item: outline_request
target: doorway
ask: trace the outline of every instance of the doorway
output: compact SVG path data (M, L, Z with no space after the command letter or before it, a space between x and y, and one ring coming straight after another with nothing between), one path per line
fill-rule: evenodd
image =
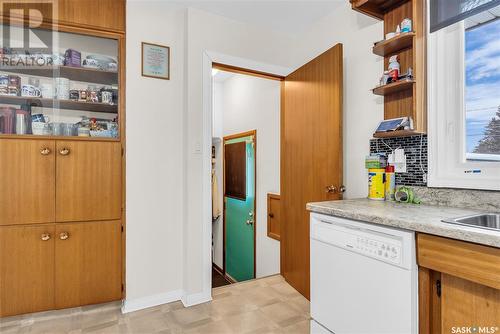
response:
M260 73L247 74L233 68L219 67L213 72L212 157L212 172L216 179L217 189L212 185L212 208L220 207L220 210L212 210L212 287L278 274L280 270L280 241L268 234L268 194L280 194L280 129L281 81L275 77L271 79ZM261 144L257 145L257 133Z
M262 69L268 73L256 71L256 75L273 76L268 72L283 73L282 76L274 76L274 80L280 80L280 124L274 132L278 134L281 146L276 155L281 163L280 183L275 194L280 194L281 219L283 223L280 229L279 241L281 248L278 252L280 256L281 273L289 284L309 299L310 284L309 277L309 213L306 209L306 203L310 202L341 199L343 190L342 133L343 53L342 44L338 44L295 70L281 71L272 66L255 64L255 62L207 52L204 57L203 74L204 86L210 94L204 94L203 102L204 112L203 143L207 147L214 142L214 112L216 108L213 98L214 85L213 78L215 59L224 59L247 66ZM208 252L210 239L215 235L207 230L208 223L203 225L205 255L203 259L203 295L208 299L210 279L207 275L215 257ZM205 203L203 208L205 217L210 217L210 178L205 177L203 181ZM263 252L257 241L256 250L257 268L255 277L259 278L259 256L267 257L267 252ZM259 129L259 149L268 146ZM205 154L204 171L210 171L210 156ZM267 174L260 172L257 165L259 179ZM257 240L259 235L259 229L264 224L257 224ZM266 159L259 151L260 163ZM257 200L257 211L267 204L260 205ZM268 218L260 219L257 213L257 221L261 222ZM243 69L238 67L236 71Z

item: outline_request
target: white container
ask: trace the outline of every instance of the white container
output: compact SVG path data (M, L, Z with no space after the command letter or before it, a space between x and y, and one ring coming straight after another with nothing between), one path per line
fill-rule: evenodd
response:
M69 99L70 80L66 78L64 78L58 77L60 78L55 78L55 95L57 99Z
M16 117L16 134L20 135L25 134L26 134L27 130L27 128L25 120L25 115L23 114L17 114Z
M42 84L41 85L41 93L43 98L54 98L55 94L54 93L54 84L44 83Z

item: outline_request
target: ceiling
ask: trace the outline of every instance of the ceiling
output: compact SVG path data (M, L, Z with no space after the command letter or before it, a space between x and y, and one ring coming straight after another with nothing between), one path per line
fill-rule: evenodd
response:
M186 0L180 2L187 6L192 7L244 23L260 26L267 29L294 34L299 33L307 29L310 25L331 13L342 4L341 0L324 0L320 1L316 0L304 1L272 1L256 0L252 1L238 0L214 1L207 0L203 1L192 1Z

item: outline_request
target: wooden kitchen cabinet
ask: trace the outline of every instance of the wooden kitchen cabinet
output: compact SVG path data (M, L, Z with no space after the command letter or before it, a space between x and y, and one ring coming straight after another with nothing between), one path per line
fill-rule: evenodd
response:
M441 274L441 311L442 333L453 333L453 327L477 327L494 328L500 326L500 290L472 282L452 275Z
M55 142L48 140L26 140L10 139L0 141L0 170L2 175L0 179L0 225L9 225L35 223L45 223L54 222L55 218Z
M121 260L121 221L106 221L104 222L65 223L56 224L55 239L55 261L56 265L55 278L55 305L57 309L112 301L121 299L121 277L122 273Z
M58 3L59 22L74 25L120 31L125 31L125 0L59 0Z
M42 18L44 23L49 24L55 23L72 26L122 32L125 32L125 0L60 0L52 2L33 1L24 3L20 1L16 2L8 0L0 0L0 4L3 10L0 14L6 20L10 18L17 19L23 19L19 9L37 11Z
M56 184L56 222L79 221L93 221L121 219L122 190L121 185L122 181L121 168L122 160L121 143L116 142L57 141Z
M457 328L470 328L472 333L478 333L481 329L485 333L492 333L491 328L497 328L500 324L500 249L461 241L423 234L417 234L417 252L419 267L419 315L420 333L440 334L457 332Z
M33 225L31 226L18 226L0 227L0 317L52 309L54 305L54 235L55 229L54 225Z

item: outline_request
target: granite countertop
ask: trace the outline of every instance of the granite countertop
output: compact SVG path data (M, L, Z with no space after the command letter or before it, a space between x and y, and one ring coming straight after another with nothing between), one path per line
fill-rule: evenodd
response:
M329 201L312 203L306 204L309 211L340 217L394 227L451 238L500 248L500 232L491 230L447 223L440 221L444 219L454 218L474 214L483 211L443 206L439 206L421 205L369 200L370 199L354 199L350 200Z

